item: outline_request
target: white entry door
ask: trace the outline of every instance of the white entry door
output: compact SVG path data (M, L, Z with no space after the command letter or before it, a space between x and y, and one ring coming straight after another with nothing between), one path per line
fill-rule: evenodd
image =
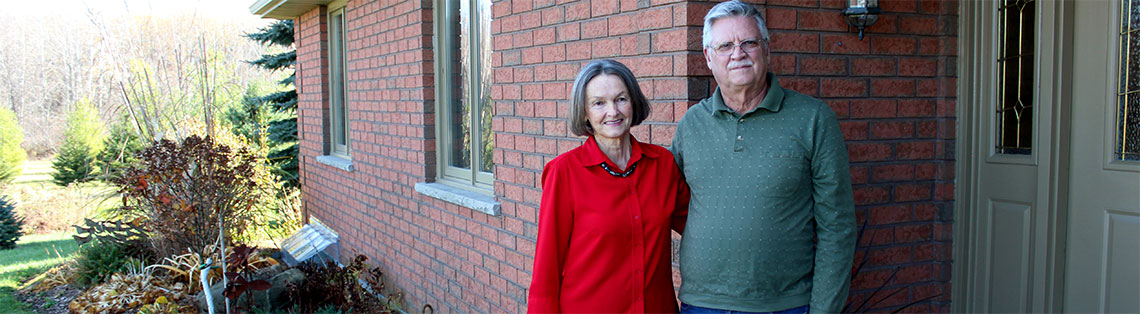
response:
M1084 1L1075 7L1076 26L1073 59L1072 136L1070 156L1069 212L1067 225L1064 312L1140 313L1140 162L1137 154L1140 143L1140 122L1140 91L1140 58L1140 0ZM1122 119L1131 115L1132 122Z

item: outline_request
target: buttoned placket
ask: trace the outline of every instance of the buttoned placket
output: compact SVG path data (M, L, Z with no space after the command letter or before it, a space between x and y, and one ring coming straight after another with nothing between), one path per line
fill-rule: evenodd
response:
M744 135L745 131L744 122L745 118L741 115L738 115L734 113L729 113L731 118L736 121L736 137L734 143L734 152L742 152L744 147Z

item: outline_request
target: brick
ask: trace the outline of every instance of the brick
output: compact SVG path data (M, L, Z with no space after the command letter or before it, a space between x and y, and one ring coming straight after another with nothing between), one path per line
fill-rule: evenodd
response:
M592 47L592 43L587 41L575 41L566 44L567 56L566 60L584 60L589 59L593 56Z
M933 117L935 113L936 103L935 101L927 99L903 99L898 101L898 117Z
M687 50L701 50L701 44L700 29L694 28L682 28L656 32L652 33L652 52L665 52Z
M517 33L511 36L512 39L511 44L512 47L517 47L521 48L525 47L529 47L533 45L533 33L529 31Z
M922 241L928 241L933 239L933 229L931 225L927 224L921 225L912 225L900 226L895 228L895 239L896 243L906 243Z
M547 28L538 29L533 31L533 43L537 45L544 45L554 43L557 39L557 34L556 28L552 27L545 27Z
M942 201L950 201L954 200L954 195L955 187L953 183L936 183L935 186L935 200Z
M639 78L644 77L667 76L673 75L672 71L673 67L673 58L670 56L650 56L646 57L640 57L631 63L635 76Z
M857 76L891 76L896 74L897 59L893 57L857 57L851 59L851 74Z
M594 17L609 15L619 12L619 4L618 0L591 0L587 2L589 2L591 7L591 16Z
M674 74L681 76L712 76L711 71L708 67L703 54L694 52L690 52L682 55L674 55L673 58ZM777 59L774 55L771 60Z
M582 39L587 39L605 37L609 35L608 26L608 21L605 19L601 19L584 22L582 23L581 32Z
M879 4L883 12L900 13L912 13L917 12L917 1L913 0L882 0Z
M939 129L938 122L936 121L920 121L916 123L916 136L919 138L933 138L937 137Z
M585 19L590 17L590 1L579 1L567 5L565 8L566 21L575 21Z
M605 58L617 56L620 50L620 42L618 38L609 38L605 39L597 40L591 42L592 58Z
M911 217L911 205L887 205L885 206L879 206L868 208L869 213L868 216L870 225L884 225L893 224L910 221Z
M532 29L541 26L541 12L535 11L533 12L529 12L519 15L520 21L520 27L523 29Z
M851 54L864 55L868 54L870 44L870 40L860 40L856 34L844 34L840 35L822 35L822 45L824 53L833 54Z
M637 15L637 28L643 31L662 29L670 27L673 25L673 12L670 6L665 6L641 11Z
M535 64L543 61L544 56L542 54L543 48L539 47L530 47L522 50L522 64Z
M824 100L828 105L831 110L836 114L838 119L846 119L850 114L850 101L842 99L828 99Z
M905 121L875 121L870 123L871 139L897 139L914 138L915 126L913 122Z
M561 44L557 44L555 45L549 45L542 48L542 61L548 63L566 61L566 46Z
M793 55L773 55L769 57L769 66L768 70L773 73L779 75L789 75L795 73L796 65L796 57ZM702 56L701 62L704 63L705 61Z
M825 78L821 80L821 95L824 97L859 97L867 95L867 82L865 79L841 78Z
M851 162L878 161L886 160L890 159L893 153L893 148L890 144L882 143L875 143L858 142L854 143L848 143L849 158Z
M924 159L930 159L934 157L934 153L935 147L934 142L926 141L918 141L916 142L906 142L898 144L898 154L899 159L907 160Z
M941 47L941 42L939 38L929 37L923 37L918 39L918 44L917 54L922 55L938 55L942 52Z
M766 5L773 6L783 6L806 7L810 8L819 6L819 0L769 0Z
M799 69L801 75L847 75L847 59L840 57L811 57L805 56L799 58Z
M899 76L932 76L936 75L938 63L936 59L930 58L899 58Z
M939 91L939 79L937 78L927 79L925 78L915 79L916 83L916 92L915 96L920 97L934 97L938 95Z
M833 10L807 10L799 9L797 19L798 23L797 30L805 30L830 31L844 32L848 30L848 25L840 12Z
M898 16L891 14L881 14L876 23L864 29L865 37L870 34L892 34L898 32Z
M608 19L608 26L611 35L622 35L636 32L637 30L634 23L634 15L628 14L612 16Z
M814 53L819 52L819 35L808 33L782 32L773 31L770 35L771 52L799 52Z
M580 23L573 23L557 26L557 42L571 41L575 41L580 39L581 27Z
M819 79L813 78L807 78L789 77L787 78L779 78L779 82L782 87L810 96L819 96L819 92L820 86Z
M848 141L855 140L863 140L868 138L868 123L864 121L841 121L840 126L844 139Z
M550 8L546 8L541 10L541 21L543 26L550 25L562 24L565 20L565 15L563 7L552 7Z
M915 179L916 167L910 164L896 164L892 165L888 165L876 166L871 168L871 182L877 183L884 182L892 182L912 180Z
M911 260L912 251L910 247L904 246L899 247L892 247L869 250L869 265L895 265L912 261Z
M894 201L899 202L904 202L926 200L932 199L932 191L933 189L931 184L903 184L895 187L894 192Z
M871 80L871 96L878 97L901 97L914 96L916 91L915 86L915 81L911 79L897 79L877 78Z
M927 16L898 16L898 29L899 33L906 34L931 35L937 33L938 29L938 20L933 17Z
M777 29L788 30L792 30L796 29L797 21L797 14L795 9L791 9L772 7L767 8L765 21L769 30Z
M854 201L856 205L865 205L886 203L890 200L888 188L876 186L867 187L869 186L853 187Z
M871 50L871 54L882 55L911 55L916 53L917 41L911 37L898 37L876 36L870 38Z

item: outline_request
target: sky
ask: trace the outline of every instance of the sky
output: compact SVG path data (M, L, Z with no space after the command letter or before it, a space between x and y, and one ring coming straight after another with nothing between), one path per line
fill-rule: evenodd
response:
M259 20L260 18L250 13L249 8L256 0L38 0L34 1L16 0L0 0L3 4L3 11L25 15L66 17L77 16L83 16L88 8L105 14L116 15L134 15L138 16L153 15L162 16L183 13L197 13L204 16Z

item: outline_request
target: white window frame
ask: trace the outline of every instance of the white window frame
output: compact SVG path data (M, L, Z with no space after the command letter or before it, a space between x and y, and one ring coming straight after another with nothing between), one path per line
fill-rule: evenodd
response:
M450 95L458 84L463 84L470 91L467 98L463 100L473 104L467 117L470 127L470 138L474 143L482 138L481 120L482 106L492 104L484 103L480 100L490 95L483 95L479 81L482 58L475 57L469 58L467 81L461 82L452 82L450 73L455 70L449 61L457 57L459 47L449 47L446 39L459 37L458 30L453 28L449 22L452 17L460 14L460 1L466 1L476 14L469 17L468 35L469 47L477 47L477 39L481 36L490 36L490 25L481 25L476 18L480 9L478 5L481 0L435 0L435 35L433 39L435 58L435 77L437 164L437 178L438 182L492 196L494 179L493 173L475 170L482 166L482 149L472 143L470 151L470 169L455 167L448 164L454 153L451 148L451 108L462 104L453 103Z
M344 5L346 1L338 1L330 4L328 12L328 37L329 83L329 109L326 129L328 133L326 144L326 154L351 161L350 131L348 115L348 110L350 103L348 95L347 72L346 29L347 22L344 16L345 10ZM339 18L340 25L338 30L334 21ZM338 139L337 134L343 134L343 140Z

